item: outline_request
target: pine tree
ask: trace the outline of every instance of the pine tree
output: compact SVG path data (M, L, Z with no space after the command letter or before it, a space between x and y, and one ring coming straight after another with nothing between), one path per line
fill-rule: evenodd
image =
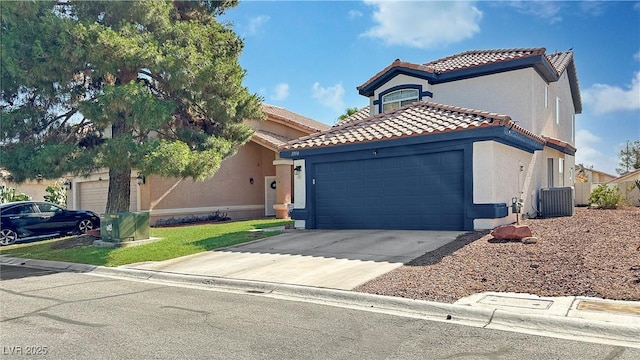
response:
M252 131L242 120L264 118L260 105L261 99L242 86L245 71L239 66L238 57L244 45L228 24L219 23L215 17L237 5L237 1L85 1L61 0L57 1L0 2L2 47L0 106L0 165L12 173L13 180L18 182L39 177L54 179L67 174L86 174L101 168L109 168L109 186L106 212L129 211L130 173L135 168L145 175L154 174L203 180L215 174L223 159L233 154L238 147L250 139Z
M616 172L621 175L625 174L636 169L640 169L640 139L632 142L628 142L624 148L620 150L619 157L619 163L620 167L616 168Z

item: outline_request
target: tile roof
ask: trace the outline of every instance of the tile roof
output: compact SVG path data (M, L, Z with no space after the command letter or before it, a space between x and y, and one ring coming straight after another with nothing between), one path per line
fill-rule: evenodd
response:
M543 139L544 139L546 144L556 145L554 146L558 148L559 148L566 152L567 150L572 152L575 153L577 149L576 148L576 147L566 142L552 137L544 136L543 135Z
M573 59L573 51L568 51L566 52L557 52L552 54L546 55L547 59L556 71L558 74L562 74L566 70L568 65L570 64Z
M430 69L432 73L440 74L452 71L489 64L544 54L545 48L521 48L519 49L476 50L469 51L454 55L430 62L422 65Z
M276 119L291 124L296 125L311 133L325 130L331 127L330 126L307 117L303 116L280 107L263 103L262 106L263 111L271 118Z
M512 49L478 50L467 51L422 64L416 64L402 61L397 59L391 64L368 80L363 84L356 88L361 91L393 68L402 68L422 72L426 74L432 74L435 76L455 71L474 68L486 65L509 62L509 61L544 55L546 59L557 75L562 73L573 60L573 52L570 50L566 52L560 52L548 55L545 54L546 48L516 48Z
M367 118L370 116L370 106L365 106L365 107L359 110L355 113L351 115L343 120L337 123L332 127L341 126L352 121L361 120Z
M509 116L424 101L419 101L391 111L375 115L369 118L351 121L322 132L304 137L289 142L278 148L282 150L303 149L369 142L425 135L492 126L507 126L543 144L544 139L516 125Z
M277 134L262 130L255 130L255 131L251 139L256 142L274 150L278 150L278 147L293 139Z

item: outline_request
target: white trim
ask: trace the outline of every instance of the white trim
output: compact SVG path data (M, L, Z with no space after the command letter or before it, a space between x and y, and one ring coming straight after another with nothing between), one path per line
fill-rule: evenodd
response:
M278 165L293 165L293 160L291 159L278 159L273 161L273 165L277 166Z
M305 229L306 223L306 221L304 220L296 220L295 219L294 224L295 229Z
M187 208L160 209L156 210L149 210L150 215L185 215L197 213L210 213L218 211L228 212L229 211L263 210L265 205L259 204L257 205L247 205L225 206L209 207Z
M294 169L294 178L293 182L294 190L294 209L304 209L306 206L306 187L305 160L303 159L301 160L294 160L294 168L300 166L300 170L296 173Z
M544 104L545 108L548 108L548 85L545 85L544 98Z

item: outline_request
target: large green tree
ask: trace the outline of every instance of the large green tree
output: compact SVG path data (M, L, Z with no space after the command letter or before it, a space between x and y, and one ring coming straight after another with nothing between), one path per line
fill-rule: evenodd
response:
M85 1L59 0L45 1L1 2L1 32L0 165L11 172L15 182L38 177L57 178L65 174L87 174L99 168L109 168L108 212L128 211L131 169L137 169L144 175L154 174L202 180L214 175L223 159L233 154L239 146L250 139L252 132L242 121L247 118L262 119L261 99L241 85L246 72L239 66L238 59L244 43L232 30L230 24L217 21L216 16L237 5L237 1Z

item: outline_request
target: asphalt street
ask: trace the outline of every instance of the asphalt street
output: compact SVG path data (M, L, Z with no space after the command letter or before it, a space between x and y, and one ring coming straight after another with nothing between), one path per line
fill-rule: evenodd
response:
M46 359L292 359L640 359L640 349L590 343L451 324L388 314L273 298L257 294L223 292L212 289L128 280L88 274L31 269L3 265L0 269L0 357L4 359L42 358Z

